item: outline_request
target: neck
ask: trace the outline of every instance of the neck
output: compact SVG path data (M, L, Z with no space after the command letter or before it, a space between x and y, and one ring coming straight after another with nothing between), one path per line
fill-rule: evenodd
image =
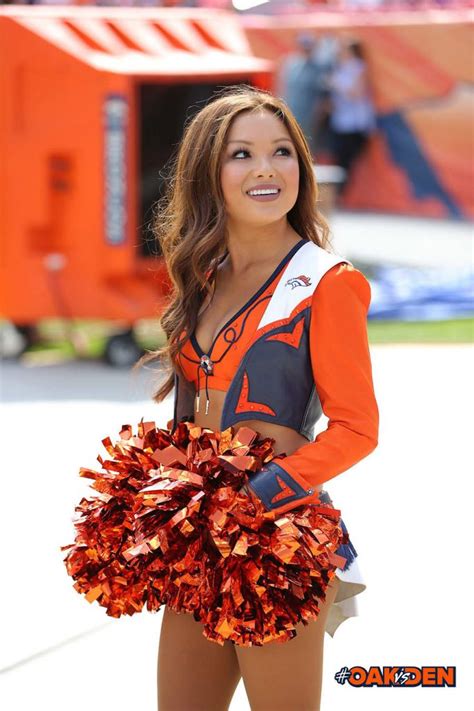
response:
M289 224L286 218L275 223L261 227L254 227L240 223L236 225L229 221L227 227L227 238L226 243L229 255L229 267L234 275L244 272L252 267L281 259L301 238Z

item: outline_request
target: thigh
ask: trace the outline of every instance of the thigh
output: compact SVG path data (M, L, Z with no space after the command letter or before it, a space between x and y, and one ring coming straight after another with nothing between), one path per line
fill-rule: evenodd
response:
M202 624L194 620L192 613L176 613L165 606L161 629L158 656L158 711L227 711L228 707L241 676L234 646L231 642L225 642L223 646L208 640L202 634Z
M333 578L326 591L326 599L320 606L320 612L317 619L304 626L302 622L296 627L297 637L284 643L272 642L260 647L236 647L236 652L249 701L253 711L315 711L319 711L322 683L324 633L327 616L336 596L339 583L338 578Z

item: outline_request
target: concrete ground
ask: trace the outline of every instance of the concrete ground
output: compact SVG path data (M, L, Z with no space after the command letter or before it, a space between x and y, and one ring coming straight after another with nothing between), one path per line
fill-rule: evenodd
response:
M368 586L359 597L359 616L343 623L333 639L326 635L323 708L377 711L382 707L399 711L401 692L406 710L427 706L432 711L469 708L470 689L468 677L472 629L470 543L473 490L471 463L472 417L472 350L471 346L377 346L372 348L375 385L381 413L380 444L373 454L326 486L349 527ZM32 369L20 364L6 363L2 365L3 393L1 428L3 436L1 541L3 557L0 602L0 707L6 711L46 708L50 711L155 709L157 649L162 612L112 621L98 605L90 605L75 592L63 566L59 546L73 541L72 511L82 495L87 494L87 483L76 475L80 466L95 467L103 436L116 437L122 424L135 424L143 417L163 425L171 416L171 400L157 407L144 394L152 388L148 373L133 379L99 364L69 364ZM371 665L457 665L458 687L443 689L359 689L335 683L334 675L342 666ZM231 704L231 711L249 710L242 681Z
M381 417L379 446L368 458L330 482L326 487L348 526L368 588L359 597L359 616L343 623L333 639L326 635L322 709L368 711L428 708L432 711L465 711L473 706L469 679L473 626L472 621L471 522L473 497L472 457L473 347L468 345L372 346L374 379ZM3 440L0 539L2 543L2 583L0 590L0 708L4 711L28 711L32 709L79 711L125 710L156 711L156 663L162 613L137 615L133 618L111 620L97 604L90 605L72 589L72 580L67 576L59 547L73 541L72 517L75 504L88 492L87 482L78 477L79 466L98 467L96 455L105 453L99 441L108 435L115 439L123 423L136 424L142 417L163 426L171 416L171 399L158 406L151 401L152 375L149 371L133 376L98 363L69 363L41 367L7 361L0 365L1 390L0 425ZM414 264L461 264L472 257L472 229L450 222L423 221L424 230L412 219L341 215L334 217L337 250L364 258L396 260L408 255ZM458 667L456 688L355 688L335 682L334 675L342 666L441 665ZM247 711L250 707L241 681L229 711Z

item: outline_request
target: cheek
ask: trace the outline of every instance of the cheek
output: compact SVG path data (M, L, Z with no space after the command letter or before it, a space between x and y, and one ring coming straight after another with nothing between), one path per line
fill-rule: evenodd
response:
M242 193L241 189L243 177L243 172L241 168L237 163L224 165L221 171L221 185L223 194L227 202L232 202L242 197Z
M298 194L299 188L299 180L300 176L299 165L297 161L292 161L291 164L288 164L287 169L285 173L285 178L288 194L289 199L295 202Z
M293 188L298 189L299 181L299 164L296 160L291 162L288 166L287 179L289 185Z

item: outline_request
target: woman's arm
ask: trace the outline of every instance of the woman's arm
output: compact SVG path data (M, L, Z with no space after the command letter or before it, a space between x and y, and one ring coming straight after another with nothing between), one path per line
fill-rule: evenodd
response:
M324 414L329 418L327 429L317 435L315 441L302 446L288 457L276 458L250 477L249 484L253 491L262 501L266 509L281 513L318 498L316 487L348 469L374 450L378 442L379 413L373 387L372 371L367 332L367 313L371 298L370 286L364 275L350 264L334 265L324 276L316 289L312 299L310 330L310 348L313 376Z

